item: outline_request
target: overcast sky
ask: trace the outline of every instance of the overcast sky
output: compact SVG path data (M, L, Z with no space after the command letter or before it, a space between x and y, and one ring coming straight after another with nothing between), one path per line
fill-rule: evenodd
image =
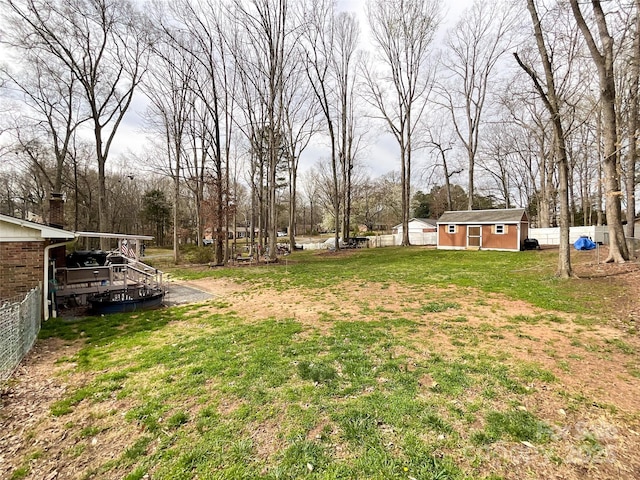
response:
M124 118L112 147L112 154L110 163L114 168L123 163L123 158L130 157L131 152L142 157L145 149L149 147L142 124L141 116L146 107L146 101L141 94L134 101L129 112ZM399 169L398 148L395 139L384 132L382 123L370 122L367 144L360 155L360 163L364 164L369 174L374 177ZM463 10L471 5L473 0L450 0L445 3L444 20L435 43L434 48L441 42L445 31L454 24ZM317 162L329 159L329 152L325 141L319 136L307 149L303 154L300 167L302 171L307 170ZM369 36L365 8L366 0L338 0L337 5L340 10L356 12L360 20L362 44L371 46L371 42L366 40ZM419 165L423 152L416 155L416 167ZM130 169L135 171L135 166Z

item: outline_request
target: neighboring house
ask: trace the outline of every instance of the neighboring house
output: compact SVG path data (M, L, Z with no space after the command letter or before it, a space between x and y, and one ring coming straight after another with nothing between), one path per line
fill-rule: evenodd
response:
M634 238L640 238L640 218L636 218L634 224Z
M437 221L432 219L418 218L411 218L408 223L409 239L410 245L435 245L436 243ZM396 245L402 244L403 228L402 223L393 227L393 233Z
M437 249L475 249L513 251L523 250L524 241L528 236L529 221L525 209L517 209L454 211L446 211L437 222L438 227L437 244Z
M18 297L23 296L33 288L42 285L44 293L48 290L49 260L53 256L51 250L59 250L55 247L61 247L63 256L64 248L60 243L76 239L74 233L58 228L15 218L0 214L0 304L8 300L14 300Z

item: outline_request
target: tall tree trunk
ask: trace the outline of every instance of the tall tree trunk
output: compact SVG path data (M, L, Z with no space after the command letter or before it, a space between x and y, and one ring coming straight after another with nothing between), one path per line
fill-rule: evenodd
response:
M542 138L541 141L539 154L541 159L540 180L539 209L538 207L539 227L542 228L547 228L551 227L551 220L550 215L552 202L551 198L554 192L553 177L553 169L548 165L552 162L547 158L547 153L545 150L544 141Z
M339 239L340 241L340 206L341 202L339 194L339 180L337 166L338 160L336 157L335 135L332 128L330 128L331 132L330 131L332 158L331 165L333 185L333 197L334 219L334 239L336 252L340 249Z
M295 245L297 232L296 225L297 199L297 160L293 158L290 172L289 193L289 223L288 221L289 229L288 234L289 238L290 252L295 251Z
M538 50L544 68L547 91L545 92L535 72L521 61L517 54L514 54L517 62L525 72L529 75L552 118L556 156L559 180L559 186L558 191L560 203L560 242L557 275L562 278L568 278L573 275L570 258L569 230L568 168L568 164L563 127L560 114L559 101L555 88L554 69L548 53L534 0L527 0L527 7L531 16Z
M606 217L609 234L609 255L605 262L615 262L622 263L629 259L629 254L622 223L620 184L618 166L619 160L616 109L616 93L615 89L613 39L609 33L604 12L600 0L592 0L592 7L602 47L602 52L598 47L580 9L577 0L570 0L571 7L578 26L584 37L598 72L600 87L600 93L604 139L604 157L603 168L606 197L605 202Z
M630 62L631 66L631 80L629 100L630 104L629 110L628 127L629 148L627 160L626 194L627 212L627 236L633 238L635 234L635 218L636 214L635 201L636 175L636 167L638 159L638 121L639 105L638 92L640 80L640 0L636 0L635 34Z
M174 261L176 264L180 262L179 239L179 210L180 188L180 171L181 167L179 161L176 161L174 183L174 194L173 217L173 251Z
M410 244L408 228L408 223L409 217L408 213L407 196L408 185L406 180L408 176L408 167L406 159L407 154L406 150L406 146L404 143L400 145L401 169L401 198L402 220L402 235L401 246L409 246Z
M406 147L404 150L404 155L406 159L405 177L403 181L404 186L403 191L404 196L403 203L403 238L402 245L409 246L410 244L409 227L411 198L411 171L412 149L411 135L409 131L406 140ZM409 107L407 111L407 128L411 130L411 108Z
M101 232L105 232L109 223L108 218L107 196L105 166L106 160L103 156L100 129L96 128L95 132L96 144L96 152L98 167L98 213L99 229ZM109 238L100 238L100 246L101 250L105 251L109 250Z
M600 106L598 104L596 120L596 140L598 157L597 168L597 178L596 201L594 202L596 206L596 226L602 226L604 222L602 206L603 196L603 180L602 164L603 166L602 158L604 158L602 136L602 114Z

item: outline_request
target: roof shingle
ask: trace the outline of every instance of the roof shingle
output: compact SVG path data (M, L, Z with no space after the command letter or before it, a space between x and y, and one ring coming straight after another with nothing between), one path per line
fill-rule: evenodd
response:
M453 211L447 211L438 219L438 224L442 224L446 223L450 224L455 223L459 224L468 223L518 223L523 220L527 221L525 209L521 208L515 209L503 209L481 210Z

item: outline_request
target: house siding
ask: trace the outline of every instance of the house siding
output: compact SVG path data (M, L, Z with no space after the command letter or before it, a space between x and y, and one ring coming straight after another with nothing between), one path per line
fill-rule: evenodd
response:
M44 251L45 241L40 242L0 242L0 302L7 300L14 299L18 296L25 294L35 287L39 285L42 280L43 274Z
M518 225L512 224L503 224L506 231L504 234L495 234L495 225L483 225L482 230L482 248L506 250L506 249L513 250L519 250L520 246L518 242Z
M439 229L438 236L439 236L438 243L439 246L444 246L454 248L466 248L467 244L467 230L466 225L457 225L457 230L455 234L448 233L448 225L441 225L442 228Z

